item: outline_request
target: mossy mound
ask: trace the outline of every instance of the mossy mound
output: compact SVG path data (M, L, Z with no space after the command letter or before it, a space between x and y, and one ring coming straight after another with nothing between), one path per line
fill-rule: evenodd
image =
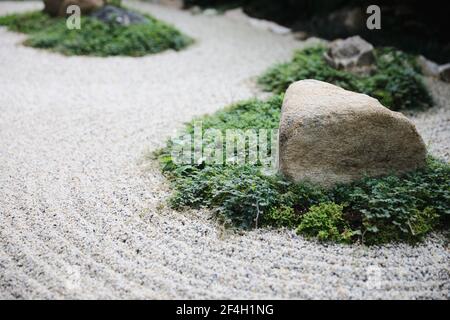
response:
M328 65L322 56L326 49L321 46L317 46L298 51L294 55L292 61L274 66L261 76L258 81L264 90L276 93L283 93L292 82L307 79L316 79L334 84L348 90L367 94L377 99L385 106L395 111L411 109L425 109L433 105L433 101L423 81L418 67L415 62L415 57L391 48L380 48L375 50L376 72L367 76L358 76L342 70L337 70Z
M164 174L171 180L174 192L170 202L174 208L190 207L195 208L205 207L213 209L219 219L229 226L242 229L261 227L296 229L298 233L309 237L346 243L358 241L368 244L375 244L397 241L417 242L433 230L450 228L450 165L430 157L425 168L400 176L390 176L379 178L369 178L347 185L340 185L328 190L309 184L295 184L276 174L268 174L263 164L240 164L209 165L204 162L175 164L171 155L174 145L180 141L173 139L168 142L167 147L157 152ZM238 103L216 113L192 121L186 128L185 133L194 134L194 124L201 120L203 133L210 128L218 129L225 134L227 129L277 129L279 122L280 112L283 96L277 95L267 101L252 100Z
M0 17L0 25L7 26L9 30L25 33L29 35L24 44L32 47L52 50L67 55L114 56L142 56L148 54L157 53L169 49L179 50L191 44L193 40L176 29L172 26L147 15L148 23L132 24L127 26L111 23L106 23L90 17L81 17L81 29L67 29L65 18L53 18L43 12L35 11L26 13L8 15Z

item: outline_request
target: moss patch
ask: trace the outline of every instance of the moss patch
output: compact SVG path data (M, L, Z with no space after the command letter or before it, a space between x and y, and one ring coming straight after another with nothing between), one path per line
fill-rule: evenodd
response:
M219 219L232 227L246 229L261 227L296 229L298 233L321 240L344 242L360 241L367 244L375 244L396 241L404 241L413 242L421 240L430 231L443 228L448 229L450 222L450 165L429 157L426 168L399 177L367 178L352 184L337 186L330 190L326 190L314 185L306 184L294 184L275 174L267 174L260 162L255 165L207 165L203 162L177 165L172 161L171 148L178 142L174 139L168 142L167 147L157 153L163 171L172 183L174 193L170 201L171 206L175 208L191 207L196 208L205 207L213 209ZM203 132L211 127L225 132L227 129L278 128L279 119L283 95L277 95L266 101L251 100L233 105L215 114L196 119L186 126L186 133L193 133L194 124L201 119Z
M53 18L42 12L36 11L25 13L8 15L0 17L0 25L7 26L9 30L25 33L30 35L24 44L36 48L50 49L68 55L115 56L142 56L147 54L156 53L169 49L179 50L191 44L193 40L171 26L150 16L145 15L149 22L142 24L135 24L127 26L121 26L117 24L108 24L89 17L81 17L81 30L69 30L66 26L66 18Z
M364 93L376 98L385 106L393 110L418 109L424 109L432 106L432 99L423 82L418 68L415 62L414 56L389 48L376 49L376 72L369 76L356 76L348 72L335 69L328 65L323 58L325 48L321 46L316 46L296 52L292 61L274 66L261 76L258 81L264 90L279 93L283 93L292 82L305 79L316 79L334 84L348 90Z

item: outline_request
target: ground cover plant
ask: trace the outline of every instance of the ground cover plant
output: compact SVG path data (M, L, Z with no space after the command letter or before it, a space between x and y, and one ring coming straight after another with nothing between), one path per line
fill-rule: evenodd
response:
M432 105L432 99L423 81L418 67L413 56L391 48L378 48L375 53L376 61L376 72L367 76L358 76L342 70L337 70L328 65L322 56L326 49L322 46L316 46L297 51L294 55L292 61L274 66L261 76L258 81L264 90L279 93L283 93L292 82L305 79L316 79L334 84L348 90L367 94L377 99L385 106L395 111L410 109L424 109Z
M450 165L432 157L428 158L426 167L399 177L366 178L352 184L336 186L329 190L307 183L295 184L276 174L268 174L261 162L255 165L243 164L208 165L201 161L195 164L176 164L171 156L172 147L177 143L177 139L171 139L165 148L155 153L160 162L162 170L172 183L174 193L170 200L171 206L178 209L189 207L196 208L205 207L213 209L217 217L228 226L241 229L249 229L257 227L279 228L284 227L291 229L307 237L322 240L348 243L358 241L368 244L377 244L395 241L403 241L414 242L419 241L432 230L450 228ZM230 129L265 128L269 129L278 127L283 95L276 95L266 101L252 100L238 103L216 113L194 120L186 126L185 132L193 134L195 124L201 119L203 132L211 127L223 131Z
M68 55L114 56L118 55L129 56L142 56L148 54L157 53L169 49L179 50L189 45L193 40L170 25L154 18L149 15L143 15L148 19L148 23L134 24L124 26L114 23L106 23L88 16L81 16L81 29L69 30L66 25L66 18L54 18L41 11L35 11L26 13L12 14L0 17L0 25L7 26L9 30L25 33L29 35L24 44L36 48L50 49Z

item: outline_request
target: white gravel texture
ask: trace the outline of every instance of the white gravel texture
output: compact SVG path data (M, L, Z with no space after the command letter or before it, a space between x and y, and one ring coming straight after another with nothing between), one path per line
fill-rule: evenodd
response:
M289 231L258 230L239 235L226 230L216 224L207 211L174 212L164 204L170 192L167 183L153 164L142 161L144 152L160 147L164 140L193 116L214 111L228 103L257 95L253 78L275 62L285 60L303 43L218 16L193 16L186 12L154 5L127 2L133 6L172 23L197 40L196 44L181 52L169 52L138 58L112 58L70 57L22 46L23 35L0 29L0 298L13 299L36 298L44 299L149 298L232 298L255 299L263 298L412 299L424 298L450 299L449 247L444 235L433 235L423 244L413 247L405 244L373 247L320 244L305 240ZM449 132L449 86L438 83L433 87L447 97L434 110L413 117L431 149L448 158ZM40 3L0 2L0 14L39 7Z

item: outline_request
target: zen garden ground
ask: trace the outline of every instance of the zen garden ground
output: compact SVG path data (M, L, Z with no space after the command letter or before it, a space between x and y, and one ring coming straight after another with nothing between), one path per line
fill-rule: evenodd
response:
M424 76L413 55L393 48L375 48L377 72L360 78L330 67L322 58L327 42L319 41L300 42L221 16L193 15L185 11L128 1L125 5L150 16L152 32L142 26L123 28L86 20L86 31L67 38L61 22L37 13L17 13L0 19L12 32L0 28L2 68L10 77L0 83L6 90L0 101L5 123L0 156L6 175L0 172L4 197L0 200L2 232L1 258L4 278L0 279L1 296L51 298L66 297L199 297L310 298L325 297L358 298L420 297L445 298L447 280L445 271L448 261L449 193L448 129L445 125L449 103L448 84ZM375 97L390 109L402 112L416 124L430 151L425 167L409 174L374 177L328 189L306 183L294 183L279 175L264 171L262 165L237 164L209 165L204 162L175 163L170 155L177 138L170 138L171 128L181 128L183 134L193 134L195 121L202 121L202 131L213 128L225 135L227 129L278 129L283 95L290 82L311 77ZM41 8L38 3L0 3L1 14ZM77 286L66 286L62 280L73 267L81 274ZM372 267L382 270L376 291L368 287ZM162 147L151 162L142 159L142 150ZM142 46L139 38L156 34L158 39Z

